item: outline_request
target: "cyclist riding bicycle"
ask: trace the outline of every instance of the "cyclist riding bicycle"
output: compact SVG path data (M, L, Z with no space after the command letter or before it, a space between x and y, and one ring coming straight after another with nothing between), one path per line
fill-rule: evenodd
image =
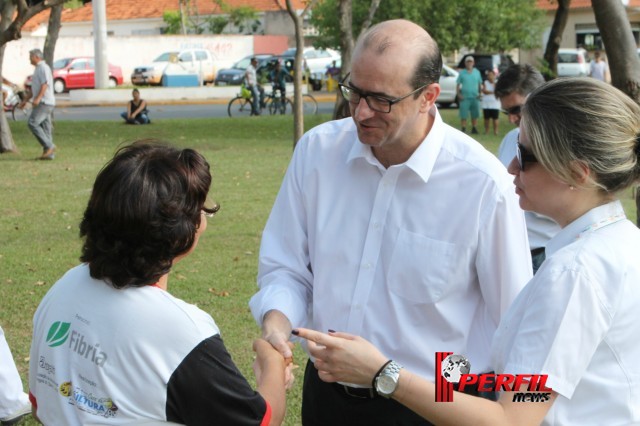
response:
M280 62L278 61L275 65L274 69L270 72L270 79L272 83L273 92L272 93L272 97L276 100L276 92L279 91L280 93L280 113L284 115L285 107L286 88L285 79L286 71L282 69Z

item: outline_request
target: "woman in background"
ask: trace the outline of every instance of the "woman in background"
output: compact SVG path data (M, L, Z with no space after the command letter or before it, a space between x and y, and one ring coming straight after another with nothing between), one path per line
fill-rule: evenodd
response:
M132 89L132 95L133 99L127 103L127 110L120 115L125 120L127 124L149 124L150 120L148 116L147 104L146 101L140 98L140 94L138 89Z

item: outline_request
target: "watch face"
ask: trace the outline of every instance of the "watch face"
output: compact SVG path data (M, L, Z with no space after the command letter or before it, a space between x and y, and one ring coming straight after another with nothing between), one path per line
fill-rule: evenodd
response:
M397 382L390 376L383 375L378 378L377 382L378 392L385 394L391 394L395 390Z

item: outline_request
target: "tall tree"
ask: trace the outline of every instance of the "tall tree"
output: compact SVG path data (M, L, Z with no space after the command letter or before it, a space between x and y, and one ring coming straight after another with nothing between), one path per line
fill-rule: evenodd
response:
M544 54L544 66L542 71L547 80L557 77L558 50L562 41L562 36L569 16L570 0L549 0L552 1L556 1L558 5L555 15Z
M66 0L44 0L32 6L27 5L27 0L0 0L0 75L2 75L2 70L5 48L7 43L21 38L21 30L25 23L34 16L43 11L52 7L63 4ZM13 140L12 134L5 115L4 109L0 109L0 153L5 152L12 152L16 151L16 146Z
M536 7L537 0L503 0L481 1L455 0L405 0L381 2L371 23L397 18L409 19L424 27L435 38L442 52L451 52L464 46L477 51L484 50L504 51L517 47L521 48L536 47L544 25L544 13ZM343 17L336 14L339 0L324 0L314 8L311 22L320 32L316 46L338 48L343 35L340 31L339 20ZM354 28L360 28L369 15L372 0L352 0L353 20Z
M345 76L350 69L352 54L354 46L353 25L352 0L339 0L339 27L340 35L341 69L340 80ZM380 4L381 0L371 0L366 16L361 26L359 36L370 27L373 21L376 12ZM344 98L338 94L334 108L333 117L335 119L341 118L347 116L349 112L348 104Z
M294 116L294 129L293 144L294 148L298 141L302 136L304 132L304 120L302 94L302 68L304 41L303 28L304 19L311 9L316 3L317 0L310 0L301 14L298 14L292 5L291 0L285 0L286 10L294 23L296 46L296 52L294 62L294 98L293 102ZM275 0L277 5L281 7L279 0Z
M45 61L52 70L53 68L53 60L55 51L55 47L57 42L61 25L61 18L63 7L62 3L51 8L47 30L47 34L44 45L43 53Z
M626 93L639 104L640 102L640 60L637 53L635 40L624 5L620 1L600 0L592 0L592 5L597 23L607 54L613 85ZM640 226L640 188L636 188L635 197L637 211L636 216L637 225Z

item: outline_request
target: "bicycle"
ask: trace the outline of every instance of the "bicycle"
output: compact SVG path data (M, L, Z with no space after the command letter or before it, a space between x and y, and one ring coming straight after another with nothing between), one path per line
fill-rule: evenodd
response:
M26 95L25 91L19 90L15 91L9 88L7 91L7 96L4 102L3 107L5 113L11 113L12 119L15 121L25 120L29 118L32 109L32 105L29 101L21 107L19 107L23 100Z
M310 94L303 94L302 99L303 97L303 114L306 115L310 115L317 114L318 106L316 99Z
M282 98L281 91L277 89L275 84L272 84L272 90L271 94L265 96L265 105L271 116L277 113L282 115L286 114L290 114L293 112L293 108L291 100L285 96L286 97Z
M240 91L237 96L230 100L228 104L228 113L229 117L240 116L251 116L253 109L252 93L243 83L240 88Z
M290 98L286 97L284 102L280 102L280 92L275 90L269 95L267 95L265 103L271 115L278 113L283 114L289 114L293 113L293 103ZM316 114L318 108L316 99L311 94L302 94L303 106L303 115L311 115Z

